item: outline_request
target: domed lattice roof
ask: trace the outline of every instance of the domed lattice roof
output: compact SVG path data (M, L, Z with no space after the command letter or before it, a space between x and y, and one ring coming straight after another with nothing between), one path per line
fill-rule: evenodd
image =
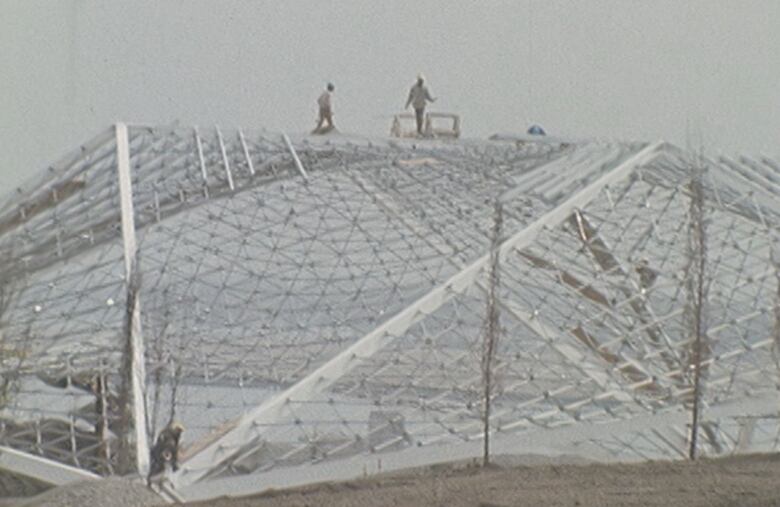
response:
M507 136L484 141L373 141L345 136L291 138L279 133L118 126L105 132L45 172L38 181L9 195L0 208L0 328L5 386L0 439L4 445L78 468L106 474L118 467L129 385L146 395L132 404L136 443L174 418L184 423L183 465L172 479L183 495L193 498L365 473L480 455L482 443L484 341L490 293L499 314L490 423L495 453L574 452L598 459L668 457L685 453L696 363L702 376L702 452L776 448L777 369L773 354L778 326L778 230L780 222L780 167L770 158L705 158L670 145ZM502 233L493 235L498 202ZM695 350L697 328L703 344Z

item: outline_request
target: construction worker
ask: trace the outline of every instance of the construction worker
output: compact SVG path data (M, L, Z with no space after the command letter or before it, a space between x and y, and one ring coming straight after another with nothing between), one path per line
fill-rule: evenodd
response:
M415 111L417 128L418 135L422 136L423 134L425 108L428 101L433 102L437 100L431 96L428 89L424 84L424 77L421 73L417 78L417 80L410 90L405 109L407 109L411 103Z
M166 471L168 466L173 471L178 470L178 451L180 438L184 428L179 422L171 422L166 428L162 430L158 436L155 444L150 451L150 466L148 478L150 485L153 477Z
M317 134L323 134L335 128L332 116L332 101L331 96L335 88L332 83L328 83L325 90L318 99L319 113L319 119L316 127L312 133ZM327 122L328 126L326 128L323 124Z

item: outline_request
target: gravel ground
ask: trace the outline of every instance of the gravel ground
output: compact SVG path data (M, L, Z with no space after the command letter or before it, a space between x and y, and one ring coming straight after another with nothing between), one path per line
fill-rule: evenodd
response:
M71 485L54 488L18 504L19 507L88 507L99 506L122 507L148 507L162 504L161 498L149 490L145 485L118 478L109 478L109 479L79 482Z
M6 471L0 471L0 507L5 507L12 504L10 497L29 497L47 490L49 487L42 483L28 478L22 477Z

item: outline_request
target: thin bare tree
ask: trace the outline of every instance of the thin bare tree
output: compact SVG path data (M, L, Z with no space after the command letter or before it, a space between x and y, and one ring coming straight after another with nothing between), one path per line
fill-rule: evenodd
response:
M689 184L690 198L688 248L688 261L686 283L688 329L693 339L688 367L692 374L693 392L691 404L691 429L688 454L691 461L697 458L697 441L700 423L702 389L702 362L708 354L709 348L706 342L705 316L706 294L706 261L707 257L706 236L705 199L703 185L703 169L700 159L693 169L693 174Z
M489 282L487 304L485 333L483 338L482 371L483 403L483 466L488 466L490 459L490 449L489 442L491 407L494 381L493 374L493 368L500 331L498 294L500 282L500 259L499 254L500 250L503 218L501 201L496 200L494 207L494 222L491 235Z
M780 391L780 251L774 245L778 244L773 242L773 245L770 250L770 262L773 267L775 275L776 283L775 302L773 316L774 316L772 353L776 368L778 373L778 377L776 381L776 386ZM776 435L774 445L776 449L780 443L780 426ZM780 407L778 407L778 416L780 416Z

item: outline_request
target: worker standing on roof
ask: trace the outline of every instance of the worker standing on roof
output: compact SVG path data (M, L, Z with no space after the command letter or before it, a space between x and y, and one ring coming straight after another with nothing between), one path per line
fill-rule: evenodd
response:
M332 101L331 96L335 88L332 83L328 83L325 91L318 97L319 115L318 124L312 133L317 134L324 134L335 128L332 116ZM326 121L328 123L327 127L323 126Z
M423 135L423 128L425 108L428 101L433 102L437 100L431 96L428 89L424 84L424 77L421 73L417 78L417 80L410 90L405 109L407 109L411 103L415 111L417 128L418 135Z

